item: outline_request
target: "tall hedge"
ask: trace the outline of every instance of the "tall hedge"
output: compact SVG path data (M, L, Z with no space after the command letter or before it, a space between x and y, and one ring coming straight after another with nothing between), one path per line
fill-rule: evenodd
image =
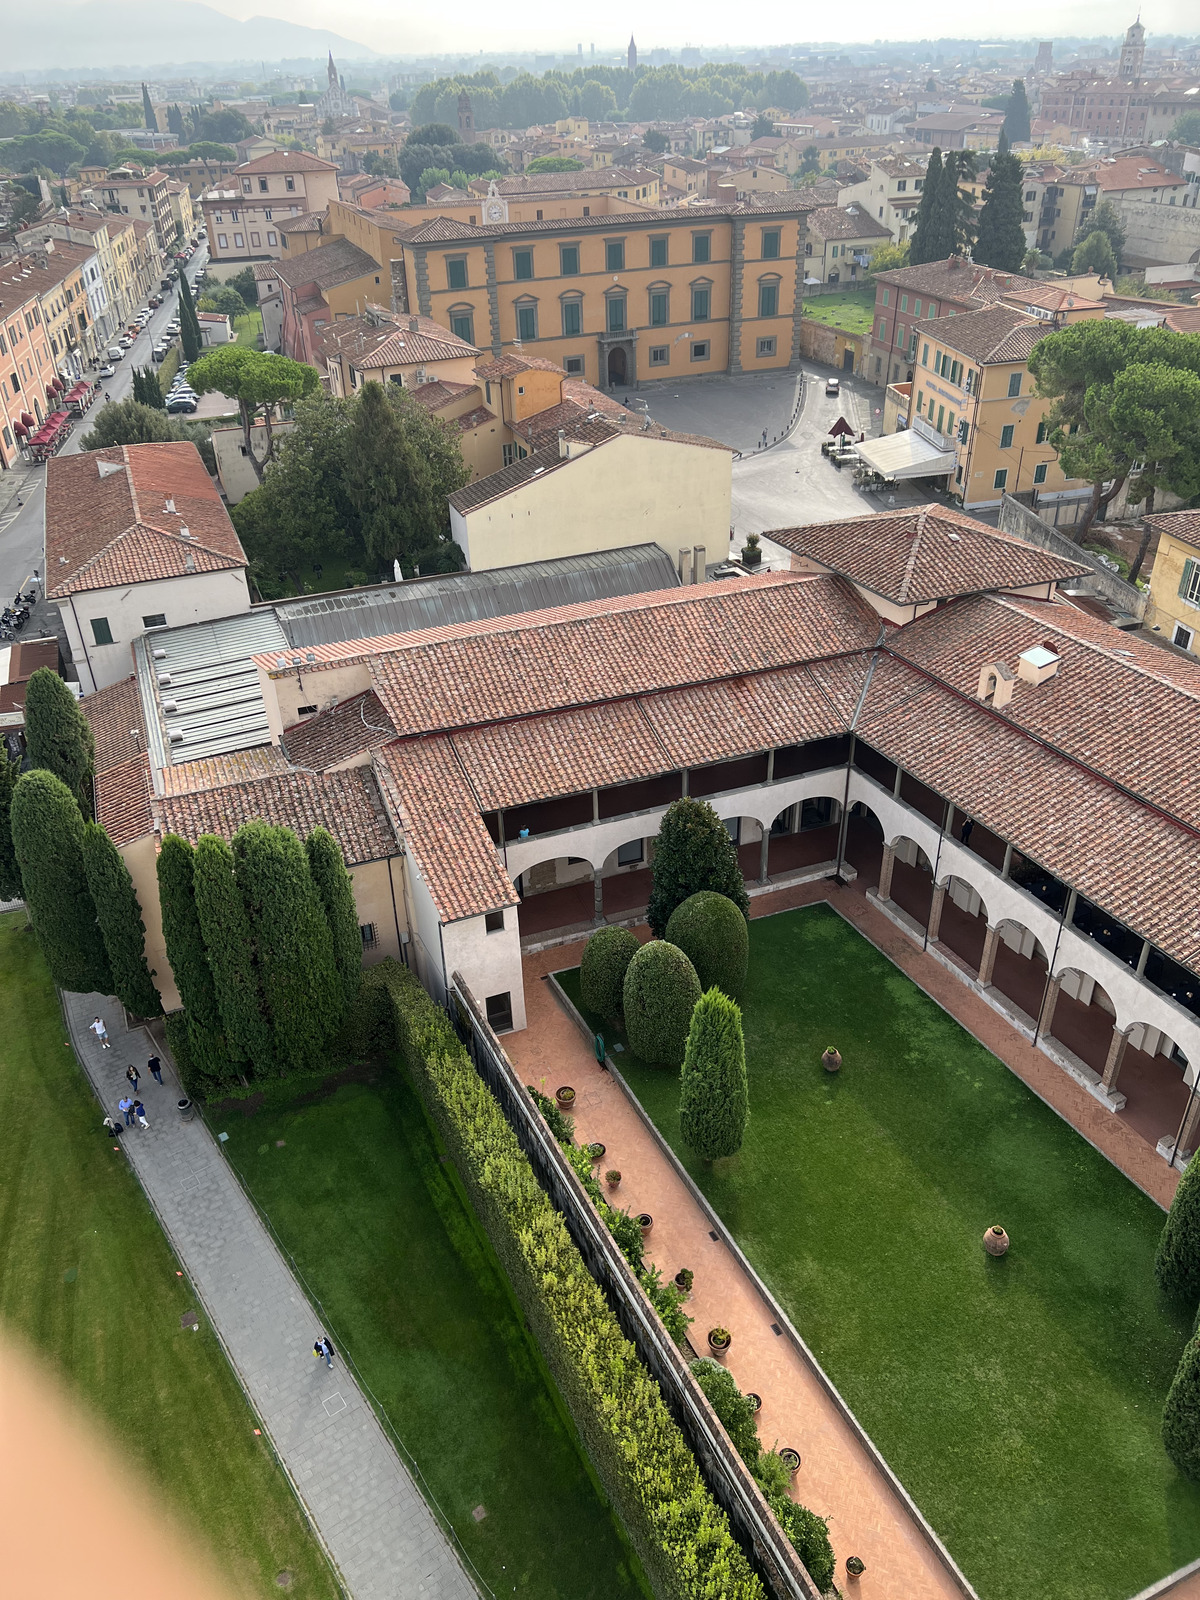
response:
M567 1232L565 1223L544 1193L493 1095L480 1078L447 1019L406 970L390 960L371 970L377 981L386 982L393 1003L398 1044L433 1120L443 1135L599 1473L662 1600L765 1600L762 1585L730 1532L727 1519L713 1501L686 1441Z
M194 886L197 912L213 979L219 1013L232 1057L252 1063L255 1075L266 1076L279 1071L272 1032L263 1003L252 930L235 876L233 853L224 840L214 835L202 835L197 842L194 857Z
M684 951L695 966L703 991L717 986L728 996L736 999L744 986L747 971L749 938L746 918L728 897L712 891L700 891L679 904L670 915L664 937Z
M748 1115L748 1088L740 1007L715 987L703 994L692 1012L681 1077L680 1128L682 1139L699 1157L711 1161L732 1155L741 1147Z
M627 968L623 990L623 1007L626 1031L632 1051L649 1064L678 1067L683 1061L692 1012L701 994L701 987L694 968L685 954L670 943L657 940L640 947Z
M592 934L584 950L580 968L581 995L585 1008L611 1022L617 1022L622 1014L624 981L629 964L640 948L640 942L630 930L616 927L605 927Z
M95 767L95 748L92 730L74 695L57 673L49 668L39 668L30 676L25 693L25 725L26 753L30 767L50 771L62 780L78 801L86 816L92 815L91 782Z
M1177 1468L1189 1478L1200 1479L1200 1337L1193 1337L1184 1350L1164 1406L1162 1425L1163 1442L1168 1455Z
M125 862L103 828L93 821L84 824L83 857L86 877L111 970L113 991L129 1012L141 1018L161 1015L161 1002L145 958L145 928L132 879Z
M349 1006L357 995L362 979L362 938L350 875L347 871L339 844L325 828L317 827L310 832L305 842L305 848L313 881L316 887L331 934L333 959L343 993L344 1005Z
M8 758L6 752L0 747L0 900L11 901L23 899L23 888L12 840L11 825L11 808L12 796L20 774L19 765Z
M157 860L157 877L166 953L183 1006L193 1021L206 1028L220 1029L220 1020L215 985L201 929L195 894L195 860L192 845L179 835L168 833L163 838Z
M1180 1180L1165 1223L1155 1258L1155 1275L1161 1290L1190 1307L1200 1304L1200 1159L1192 1158Z
M264 1004L271 1026L278 1068L283 1073L315 1070L324 1061L324 1045L339 1025L345 1009L344 992L335 967L331 932L302 844L290 828L255 821L242 825L232 841L236 878L252 930Z
M665 813L657 836L652 864L652 887L647 916L653 934L662 939L672 912L686 899L703 890L725 895L745 916L750 909L736 848L723 822L707 802L685 797L672 803Z
M45 769L26 772L15 786L11 814L13 843L33 927L55 983L67 991L111 993L112 977L96 912L88 886L83 857L84 822L74 795L60 778Z

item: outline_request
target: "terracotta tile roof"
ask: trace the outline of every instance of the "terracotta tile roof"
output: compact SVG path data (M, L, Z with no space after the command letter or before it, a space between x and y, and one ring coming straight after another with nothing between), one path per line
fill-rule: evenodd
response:
M362 370L392 366L478 357L480 352L431 319L423 316L396 316L386 313L374 313L360 317L336 320L322 334L322 349L325 356L342 355Z
M799 666L644 697L638 704L670 756L670 768L709 763L781 745L821 739L845 730L846 714L827 691L817 670Z
M96 751L96 772L101 773L146 751L146 731L141 698L136 679L131 676L81 699L80 706L92 729Z
M816 207L808 214L807 229L818 237L827 240L892 237L890 231L883 223L871 217L861 205Z
M96 819L105 829L113 843L119 848L152 833L154 827L152 808L149 758L144 752L123 762L111 766L96 775L94 789Z
M279 260L274 263L276 275L283 282L294 288L314 284L323 291L362 276L381 273L380 267L373 257L347 239L338 238L293 258Z
M48 594L52 597L158 579L246 567L246 558L226 509L193 443L164 441L54 457L46 465L46 551ZM165 510L167 499L173 500L175 511Z
M330 710L309 718L284 730L283 741L287 757L296 767L316 771L324 771L348 761L394 738L396 731L373 690L369 690L341 702Z
M321 234L324 213L310 211L279 219L275 225L278 231L288 235L306 233ZM267 264L273 269L275 264L272 262ZM277 275L272 269L272 276Z
M565 376L563 368L552 361L542 358L507 353L497 358L477 363L474 373L483 381L498 381L504 378L518 375L523 372L536 370L554 372Z
M767 574L736 582L658 591L405 636L398 647L370 658L373 683L400 734L429 732L588 705L839 654L872 645L879 631L875 613L839 580Z
M165 766L159 773L159 784L163 795L177 795L244 782L289 770L288 760L276 745L264 745L252 748Z
M476 385L439 379L428 382L408 391L411 397L432 413L450 402L476 390Z
M526 195L537 195L549 192L583 189L596 191L646 185L659 182L659 174L645 170L610 167L602 169L516 175L497 180L498 193L505 199L518 199ZM471 184L471 199L485 199L489 188L487 180L479 180Z
M947 507L928 506L768 532L767 538L898 604L917 604L975 592L1053 582L1085 573L1089 569L1007 535Z
M252 780L156 798L154 804L159 832L177 832L194 844L202 833L214 833L229 840L244 822L259 819L293 828L302 838L316 826L325 826L340 843L347 866L386 858L396 853L396 838L383 808L373 774L364 767L325 774L289 771Z
M480 405L467 412L455 417L443 419L450 428L462 434L469 432L496 420L494 415L485 405Z
M894 285L901 289L976 308L995 303L1003 294L1023 292L1027 286L1036 287L1036 280L975 264L962 258L952 258L879 273L876 278L877 284Z
M1053 329L1053 324L1037 320L1007 305L997 304L986 309L953 318L940 319L931 335L937 342L962 353L979 364L1025 362L1036 344Z
M334 172L338 170L336 164L326 161L306 152L288 151L271 152L239 164L232 169L232 176L258 174L308 172Z
M448 738L435 737L391 743L376 751L373 760L380 786L409 854L418 868L441 921L450 922L519 903L515 888L504 870Z
M1154 514L1144 519L1146 525L1160 534L1167 534L1200 547L1200 510L1184 510L1175 512Z

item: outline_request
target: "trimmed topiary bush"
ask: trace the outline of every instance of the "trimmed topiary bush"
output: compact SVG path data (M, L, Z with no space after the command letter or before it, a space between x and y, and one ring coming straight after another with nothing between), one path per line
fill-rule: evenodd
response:
M1189 1478L1200 1479L1200 1338L1193 1338L1185 1348L1164 1406L1162 1425L1163 1442L1168 1455L1177 1468Z
M732 1155L741 1147L748 1115L748 1089L741 1012L736 1003L714 987L702 995L691 1015L681 1078L680 1123L682 1139L700 1157L709 1161Z
M690 1362L690 1370L742 1458L752 1469L759 1459L760 1448L753 1405L739 1388L731 1373L718 1362L710 1358L702 1358Z
M702 993L693 964L681 950L666 941L656 940L639 948L627 968L623 990L623 1008L626 1031L632 1051L649 1064L678 1067L683 1062L692 1012Z
M736 848L722 820L707 802L685 797L672 803L666 810L656 839L652 867L653 884L646 918L655 937L664 938L670 916L681 903L699 891L711 891L726 896L745 916L749 906Z
M607 927L599 930L589 938L580 965L581 995L585 1008L613 1023L619 1020L623 1009L623 987L628 966L640 948L640 942L629 929Z
M1155 1275L1161 1289L1171 1297L1193 1306L1200 1304L1200 1159L1193 1158L1180 1180L1162 1233L1155 1260Z
M695 966L703 991L716 987L732 998L737 998L745 982L748 963L748 927L745 917L729 897L712 891L700 891L679 904L668 919L665 938L684 951Z

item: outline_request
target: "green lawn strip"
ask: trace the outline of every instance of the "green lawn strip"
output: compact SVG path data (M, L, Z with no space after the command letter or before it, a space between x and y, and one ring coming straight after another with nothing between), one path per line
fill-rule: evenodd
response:
M820 906L751 922L750 974L743 999L751 1105L746 1141L740 1156L705 1170L678 1139L678 1079L623 1054L614 1058L648 1112L779 1299L866 1429L986 1600L1054 1593L1061 1600L1121 1600L1200 1554L1200 1488L1181 1478L1164 1455L1159 1430L1161 1406L1188 1332L1188 1320L1164 1304L1155 1287L1151 1265L1164 1214L830 908ZM999 1221L1014 1241L1008 1257L994 1262L980 1247L984 1228ZM819 1057L829 1043L842 1050L841 1074L824 1074ZM559 978L577 994L574 973Z
M22 1337L54 1369L115 1447L125 1450L171 1511L207 1545L221 1570L256 1595L279 1594L274 1577L286 1568L295 1575L289 1594L332 1600L339 1590L266 1439L254 1437L255 1418L202 1311L199 1333L180 1327L183 1314L199 1307L127 1162L100 1130L102 1114L66 1040L58 1000L22 912L0 917L0 1118L6 1134L4 1183L0 1184L0 1316L9 1337Z
M235 343L257 349L262 327L262 314L258 311L250 311L234 319Z
M167 354L159 365L157 375L164 397L168 395L173 380L181 363L181 349L177 338L172 344Z
M874 290L848 291L805 297L803 314L806 319L822 323L852 334L863 335L871 332L875 299Z
M376 1081L344 1083L326 1096L311 1087L288 1108L277 1104L248 1116L230 1102L220 1112L226 1152L294 1257L361 1374L395 1426L476 1567L498 1596L514 1591L546 1600L642 1600L645 1592L613 1517L584 1460L576 1435L521 1319L497 1261L402 1069L380 1070ZM471 1513L481 1504L488 1514L477 1523Z

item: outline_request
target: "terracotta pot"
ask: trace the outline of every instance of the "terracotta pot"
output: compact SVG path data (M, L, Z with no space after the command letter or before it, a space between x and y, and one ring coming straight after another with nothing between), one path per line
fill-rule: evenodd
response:
M616 1190L619 1186L621 1181L621 1176L620 1172L614 1169L606 1174L606 1181L610 1189Z
M653 1218L651 1214L643 1212L638 1215L637 1219L642 1235L643 1239L649 1235L653 1225Z
M592 1142L588 1147L588 1151L591 1159L594 1163L600 1161L606 1153L606 1146L601 1142Z
M708 1338L709 1351L715 1356L720 1356L726 1354L731 1346L732 1336L727 1330L721 1330L714 1328L709 1331ZM717 1337L718 1334L724 1334L723 1340Z
M801 1462L801 1457L799 1452L790 1447L779 1447L777 1453L787 1466L790 1476L794 1477L800 1468Z
M1003 1256L1009 1249L1010 1241L1006 1231L998 1225L990 1228L986 1231L983 1240L985 1251L990 1255L997 1257Z
M576 1092L574 1088L569 1086L562 1086L556 1092L556 1102L560 1111L568 1111L572 1109L576 1098Z
M749 1401L755 1414L761 1411L763 1403L761 1396L753 1392L746 1392L745 1398Z
M839 1051L831 1047L822 1054L822 1065L827 1072L834 1073L840 1071L842 1064L842 1058Z
M849 1576L854 1577L860 1576L865 1570L865 1562L859 1557L855 1556L851 1556L846 1559L846 1570Z
M674 1276L674 1283L684 1300L690 1296L694 1280L694 1276L689 1269L682 1269Z

